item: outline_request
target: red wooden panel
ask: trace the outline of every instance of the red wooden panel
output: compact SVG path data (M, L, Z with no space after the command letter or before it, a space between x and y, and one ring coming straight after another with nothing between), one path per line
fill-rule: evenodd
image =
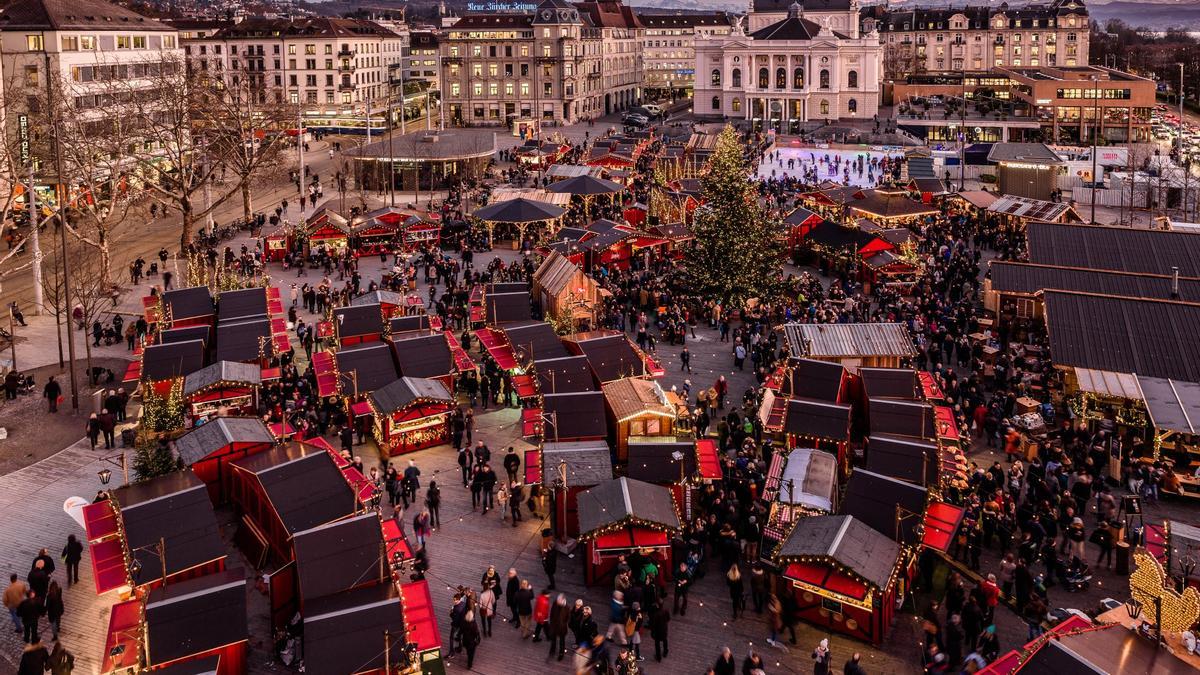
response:
M924 532L921 544L944 553L947 551L962 519L965 511L963 508L940 502L933 502L927 507L924 518Z
M110 501L104 500L99 502L85 505L82 510L86 535L89 542L96 542L117 534L117 520Z
M110 673L116 670L136 667L138 663L140 634L141 600L133 599L113 605L106 636L103 661L101 672Z
M706 480L720 480L723 476L718 456L716 440L709 438L703 438L696 440L697 466L700 477Z
M89 544L89 552L97 593L104 593L125 585L128 581L124 557L123 542L118 538L112 538Z
M140 360L128 363L127 369L122 379L122 383L129 383L139 381L141 377L141 371L142 365Z
M409 641L417 644L418 652L441 648L440 634L435 610L427 582L422 580L401 585L403 615Z
M382 532L384 540L387 544L388 549L388 561L396 560L396 554L399 554L401 560L407 560L413 558L413 553L409 544L401 531L397 522L390 518L382 521Z
M937 406L935 409L935 422L939 439L954 441L961 440L957 422L952 409L945 406Z
M528 485L540 484L543 480L542 471L542 454L540 449L525 450L524 457L524 482Z
M531 397L537 395L537 390L534 384L532 375L516 375L512 377L512 384L517 393L518 397L523 398Z

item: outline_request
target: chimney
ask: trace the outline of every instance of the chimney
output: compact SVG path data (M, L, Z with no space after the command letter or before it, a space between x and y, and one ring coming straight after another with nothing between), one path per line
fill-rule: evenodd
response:
M1171 298L1175 300L1180 300L1179 287L1179 270L1178 266L1172 266L1172 285Z

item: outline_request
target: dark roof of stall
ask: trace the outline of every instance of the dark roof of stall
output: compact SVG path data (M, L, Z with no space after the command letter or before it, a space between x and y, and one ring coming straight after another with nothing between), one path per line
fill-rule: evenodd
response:
M490 292L485 294L484 301L487 323L494 325L506 322L519 321L527 321L531 319L530 295L527 289L514 292Z
M379 413L388 414L404 409L415 401L423 399L449 403L453 403L455 399L441 380L413 377L402 377L368 394L374 407Z
M275 438L262 420L254 417L218 417L190 430L174 441L175 449L180 459L189 467L232 444L274 444Z
M204 341L194 339L185 341L151 345L146 346L142 355L142 378L151 381L160 381L180 377L184 377L201 369L204 364Z
M1048 289L1119 296L1161 299L1173 299L1173 283L1171 274L1149 274L1087 269L994 260L989 263L991 272L991 288L996 292L1034 295ZM1200 279L1180 278L1178 282L1179 300L1190 302L1200 302Z
M1187 277L1200 277L1200 238L1189 232L1143 229L1120 227L1032 222L1027 225L1026 233L1030 263L1068 267L1170 275L1173 267L1178 267L1180 275Z
M939 465L939 446L934 442L917 438L884 434L878 434L868 438L865 468L878 474L911 482L919 485L928 486L935 484Z
M932 438L935 434L934 415L933 408L924 401L899 399L873 398L868 399L868 407L870 419L870 435L892 434L922 438Z
M846 515L852 515L893 540L897 533L897 513L901 515L899 530L902 543L912 544L917 542L916 528L920 523L920 515L909 517L905 513L923 514L926 503L926 488L859 468L854 468L847 484L841 510Z
M587 357L581 355L534 361L534 365L539 384L540 390L543 394L600 391Z
M399 367L399 373L403 376L425 378L449 375L455 371L455 363L445 336L439 332L423 335L402 336L390 340L395 360Z
M825 515L800 518L786 540L781 545L776 557L777 561L786 561L791 558L801 558L820 557L832 559L880 589L888 588L900 551L900 546L888 537L884 536L862 521L850 515Z
M628 478L621 477L599 484L580 493L577 499L580 530L581 536L596 532L611 525L633 520L653 524L672 530L679 530L680 522L670 488Z
M339 307L333 310L333 320L339 338L355 337L380 334L383 328L382 309L379 304L363 304Z
M112 490L113 498L120 507L120 518L123 524L127 545L130 550L139 549L132 555L141 565L140 575L134 583L147 584L161 577L161 562L155 549L161 538L165 542L167 571L169 575L224 557L226 553L206 487L191 471L185 470Z
M339 385L343 394L364 393L374 391L396 380L398 376L394 364L390 345L378 342L339 349L336 353L335 357L340 379ZM357 375L351 377L352 372Z
M825 401L838 401L846 371L841 363L800 358L789 358L785 375L780 387L780 393L790 397L815 399Z
M543 409L547 416L545 426L544 437L548 439L564 440L602 438L607 436L607 419L604 394L598 391L548 394L543 395Z
M216 331L216 359L240 362L257 361L265 356L270 356L274 351L270 321L264 317L239 321L218 323Z
M162 302L167 315L173 321L185 319L211 316L214 312L213 299L210 290L206 285L165 291L162 295Z
M217 383L234 383L255 386L260 385L262 380L260 367L256 364L252 364L222 360L211 364L187 375L185 379L182 394L187 397Z
M849 434L851 407L847 405L809 399L793 399L788 401L784 427L784 431L789 434L822 438L834 440L849 440Z
M668 436L628 436L626 475L632 479L655 483L679 483L682 477L689 477L695 473L697 463L696 459L695 440ZM676 460L672 455L678 451L682 456L681 460ZM683 465L683 473L679 465L681 461Z
M151 665L163 664L231 645L248 639L246 576L244 570L237 568L214 573L153 589L145 605L145 627L149 661Z
M386 647L385 630L391 633L393 664L399 663L404 645L405 626L401 600L397 586L391 583L384 583L307 601L304 610L304 663L307 671L324 675L353 675L366 672L383 672Z
M351 515L356 507L355 493L327 450L313 446L294 442L233 462L236 466L254 474L265 492L270 504L289 533L295 534Z
M221 292L218 298L218 321L224 321L237 318L266 316L268 312L267 293L265 287L253 287Z
M604 439L591 441L547 442L543 445L542 452L543 472L547 475L557 476L560 465L565 465L567 485L575 487L586 487L610 480L613 475L611 451Z
M503 330L509 342L518 358L524 360L542 360L570 356L569 352L551 325L542 321L531 321L523 323L505 326Z
M380 571L380 558L383 541L379 514L372 510L362 515L322 525L294 534L293 540L301 599L305 602L317 598L340 593L378 580Z

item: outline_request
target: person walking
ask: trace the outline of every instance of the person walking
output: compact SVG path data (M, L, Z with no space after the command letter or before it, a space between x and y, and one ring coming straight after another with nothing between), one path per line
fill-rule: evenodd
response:
M17 612L23 628L23 640L30 645L39 641L38 625L43 609L41 599L34 590L29 590L17 608Z
M528 580L522 579L515 595L514 603L522 639L527 639L534 635L533 625L534 593Z
M511 615L511 624L514 629L520 628L517 607L517 600L516 596L522 585L522 581L518 576L516 568L509 568L505 585L504 594L507 596L506 603Z
M744 582L737 564L736 563L729 568L729 570L726 575L726 579L731 601L732 617L735 621L738 618L739 610L744 609Z
M781 601L775 593L769 592L767 598L765 605L766 613L766 621L769 633L767 643L776 648L784 646L779 641L779 633L783 626L782 613L783 610Z
M688 600L688 595L692 581L692 575L686 562L681 562L675 577L673 605L672 611L682 616L686 615Z
M73 654L64 647L61 642L56 642L50 654L49 663L51 675L71 675L74 667L75 661Z
M4 594L4 606L9 610L11 619L14 626L14 632L20 634L23 630L22 622L18 612L18 608L25 598L29 590L28 585L24 582L20 581L19 576L15 573L10 574L10 583L6 588Z
M624 597L622 591L614 590L610 602L610 622L605 634L605 638L621 645L627 644L627 638L625 629L626 623L626 610L624 604Z
M413 528L414 536L419 546L425 546L427 538L431 533L431 517L428 509L424 509L413 518Z
M57 642L60 631L61 619L65 610L62 595L62 589L57 581L51 580L44 604L44 609L47 619L52 631L52 640Z
M544 590L535 597L532 620L534 624L533 642L542 642L542 634L544 631L549 640L549 623L551 607L551 602L548 590Z
M564 594L559 593L550 609L547 631L547 637L549 644L548 660L555 657L557 652L557 660L563 660L566 649L566 641L571 613L571 609Z
M44 388L43 393L44 398L49 402L49 413L56 413L58 408L59 400L61 398L62 388L56 380L54 376L50 376Z
M425 501L426 509L430 517L430 525L433 531L439 529L440 525L439 511L440 507L440 489L437 484L436 480L431 480L427 489Z
M101 433L100 422L96 413L91 413L85 425L85 433L89 440L91 449L95 451Z
M479 612L481 634L487 637L492 637L492 624L496 608L496 593L492 584L486 582L478 597L476 605Z
M650 613L649 628L650 634L654 642L655 650L655 661L660 662L669 655L669 623L672 616L663 603L658 603Z
M514 448L510 446L507 450L505 457L503 458L502 465L506 472L509 484L517 482L517 472L520 466L521 461Z
M49 653L45 647L41 642L36 640L25 645L18 667L17 675L43 675L49 668Z
M813 671L814 675L830 675L831 671L832 654L829 648L829 640L826 638L821 640L817 648L813 651L812 656L814 663L814 667Z
M469 611L464 615L461 633L461 637L463 648L467 655L466 669L471 671L473 664L477 648L481 641L481 636L479 627L475 620L474 612Z

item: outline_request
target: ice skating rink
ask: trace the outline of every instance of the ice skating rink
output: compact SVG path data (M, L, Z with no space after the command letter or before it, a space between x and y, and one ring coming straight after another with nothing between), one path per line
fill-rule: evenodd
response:
M882 165L885 158L902 156L902 152L860 151L807 148L781 147L766 153L757 173L760 178L782 178L786 176L794 178L812 177L805 182L816 183L828 180L842 184L863 187L874 187L883 181L884 173Z

